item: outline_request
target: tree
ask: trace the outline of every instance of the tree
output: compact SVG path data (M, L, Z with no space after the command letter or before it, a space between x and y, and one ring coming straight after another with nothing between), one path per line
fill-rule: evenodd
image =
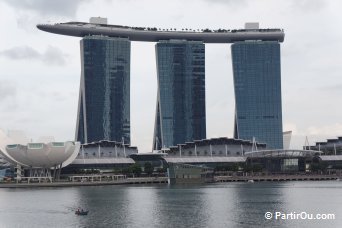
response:
M140 175L142 171L142 170L139 164L136 163L132 165L131 164L130 169L135 176L140 176Z
M263 170L263 166L260 164L254 164L252 167L252 171L255 172L261 172Z
M165 174L167 172L167 168L165 167L161 168L157 168L157 172L160 174Z
M149 176L153 173L154 169L154 168L150 162L146 162L144 165L144 172Z
M128 175L132 173L132 171L131 167L126 167L122 169L122 173L126 175Z
M325 171L327 169L327 165L326 164L318 163L312 163L310 167L311 171L315 172L320 171Z
M118 174L123 173L122 170L118 169L119 168L114 167L112 171L114 174Z
M227 170L230 171L234 171L235 172L239 171L239 164L237 163L233 163L235 164L230 165Z

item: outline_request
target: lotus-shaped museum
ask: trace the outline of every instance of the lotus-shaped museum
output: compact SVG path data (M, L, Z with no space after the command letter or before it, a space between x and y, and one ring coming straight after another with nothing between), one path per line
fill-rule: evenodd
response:
M36 168L43 168L47 169L56 167L61 168L66 166L70 164L76 157L79 152L80 146L79 142L66 141L68 142L51 142L45 143L41 142L37 143L31 143L23 144L16 142L16 140L11 138L7 136L4 132L0 131L0 153L7 161L16 166L19 165L23 167Z

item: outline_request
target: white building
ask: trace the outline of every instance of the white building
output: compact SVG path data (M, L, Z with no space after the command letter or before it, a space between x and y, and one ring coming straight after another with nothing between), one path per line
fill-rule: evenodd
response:
M32 142L24 144L20 144L8 136L2 131L0 131L0 153L6 161L10 163L16 168L17 180L25 178L23 174L26 173L29 178L45 179L52 181L52 178L56 178L61 169L62 168L68 165L75 159L79 152L80 147L80 143L71 141L63 142L50 142L46 143L40 142ZM53 176L51 174L53 169Z

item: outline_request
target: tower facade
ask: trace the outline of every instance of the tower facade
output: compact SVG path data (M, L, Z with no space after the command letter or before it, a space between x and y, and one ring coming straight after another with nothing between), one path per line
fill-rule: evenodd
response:
M168 147L194 140L206 138L206 124L205 101L205 47L203 42L195 41L172 40L170 41L161 41L156 44L158 86L155 123L153 146L154 149L159 149L163 147Z
M231 45L233 67L235 98L235 118L234 137L240 139L253 140L254 137L256 141L267 144L267 148L272 149L279 149L283 148L282 115L281 84L280 44L276 41L241 41Z
M130 144L130 41L125 38L116 38L100 36L86 36L81 41L81 79L78 111L76 131L76 140L82 143L88 143L102 140L106 140L122 142L124 140L124 144Z

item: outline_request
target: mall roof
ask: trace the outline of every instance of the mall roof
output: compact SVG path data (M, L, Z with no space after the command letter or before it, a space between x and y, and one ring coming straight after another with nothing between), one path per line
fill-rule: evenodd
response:
M246 151L244 155L247 157L308 157L312 156L319 155L323 152L319 151L311 150L290 150L277 149L273 150L263 150L257 151L247 152Z
M128 144L124 144L121 142L112 141L106 140L101 140L99 141L87 143L80 145L84 148L86 148L99 147L97 146L104 147L115 147L115 146L119 147L123 147L123 144L126 148L137 149L137 147L135 146L131 146Z
M192 156L190 157L162 157L169 163L216 163L241 162L245 162L247 158L242 156L236 157L205 157L207 156L199 157Z
M133 159L129 158L105 158L93 159L95 158L88 159L90 158L83 159L77 158L71 163L74 165L80 165L97 164L133 164L135 163Z
M176 145L178 146L172 146L171 145L170 150L178 150L180 146L184 149L190 148L194 147L194 145L198 146L217 145L227 144L228 145L250 145L250 147L253 143L252 141L248 140L237 139L224 137L219 137L221 138L213 138L209 139L195 140L192 142L188 142L181 144ZM266 144L264 143L256 143L257 145L257 147L266 147Z
M342 155L321 155L320 157L322 161L342 161Z

